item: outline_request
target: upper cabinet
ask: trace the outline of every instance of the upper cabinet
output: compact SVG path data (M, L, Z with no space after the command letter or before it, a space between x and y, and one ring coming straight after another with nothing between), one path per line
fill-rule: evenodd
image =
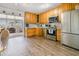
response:
M26 12L24 17L25 19L24 18L25 22L25 23L32 24L38 23L37 22L37 15L35 14Z
M37 15L35 14L31 14L31 23L33 24L37 23Z
M39 23L42 24L47 24L48 22L48 20L47 13L43 14L40 14L39 17Z

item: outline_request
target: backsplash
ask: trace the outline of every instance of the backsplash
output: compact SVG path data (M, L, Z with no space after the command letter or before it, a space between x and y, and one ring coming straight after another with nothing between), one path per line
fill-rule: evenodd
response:
M28 24L28 27L26 23L25 27L30 28L48 28L47 24Z

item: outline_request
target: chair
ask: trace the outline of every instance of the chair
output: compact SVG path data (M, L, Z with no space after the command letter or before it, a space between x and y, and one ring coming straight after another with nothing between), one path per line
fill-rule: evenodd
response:
M0 42L1 40L1 44L0 55L3 50L4 52L4 50L7 46L8 41L9 37L9 31L6 29L4 29L1 33Z
M2 51L6 48L9 37L9 31L6 29L4 29L1 33L1 37L0 37L2 45L1 43L1 45L3 50Z
M0 54L1 56L1 52L5 49L3 49L1 39L0 42Z

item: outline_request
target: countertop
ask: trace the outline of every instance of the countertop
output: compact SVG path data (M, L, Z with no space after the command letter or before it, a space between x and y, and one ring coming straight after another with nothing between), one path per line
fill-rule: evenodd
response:
M49 28L47 27L25 27L26 29L29 28Z

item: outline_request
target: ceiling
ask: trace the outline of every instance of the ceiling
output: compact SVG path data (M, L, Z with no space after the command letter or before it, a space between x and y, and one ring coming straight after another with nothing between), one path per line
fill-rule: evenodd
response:
M60 4L58 3L0 3L0 7L8 8L13 9L20 11L26 12L30 12L38 14L46 11L57 6L58 5Z

